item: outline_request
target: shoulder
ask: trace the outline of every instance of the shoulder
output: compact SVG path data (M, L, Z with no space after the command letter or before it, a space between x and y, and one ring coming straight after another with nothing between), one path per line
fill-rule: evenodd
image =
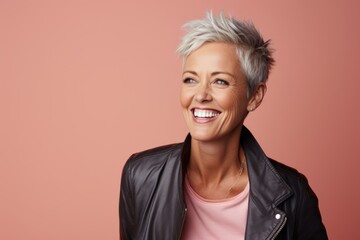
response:
M299 184L307 184L307 180L304 174L300 172L296 169L294 168L277 161L273 159L268 159L271 161L270 162L276 171L280 176L280 177L284 179L286 183L288 183L292 188Z
M174 161L180 157L182 149L183 143L177 143L156 147L132 154L126 162L124 166L123 173L134 174L135 172L139 173L145 171L151 171L155 169L160 168L170 161Z
M138 200L150 199L151 195L163 188L159 188L160 185L165 186L169 186L169 179L173 178L177 179L180 175L181 171L181 159L182 145L180 142L179 144L173 144L154 148L133 154L132 154L123 167L121 179L121 193L122 197L127 196L135 201L135 195Z
M170 144L156 147L132 154L129 160L134 161L142 159L142 160L146 159L150 157L163 157L173 153L174 151L181 150L183 143L173 143L175 144Z
M312 197L316 198L315 194L311 188L305 175L294 168L286 165L275 160L271 159L269 159L272 165L276 171L280 176L292 190L294 195L295 195L295 198L303 197L307 198Z
M301 178L305 177L304 176L304 175L294 168L277 161L273 159L269 158L269 160L271 164L274 168L280 175L282 177L286 179L292 179L290 180Z

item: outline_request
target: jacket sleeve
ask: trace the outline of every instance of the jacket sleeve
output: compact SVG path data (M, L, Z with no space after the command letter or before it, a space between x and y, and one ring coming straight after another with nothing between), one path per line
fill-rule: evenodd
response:
M134 233L135 231L135 207L133 190L131 176L131 170L129 166L129 161L127 161L124 167L122 172L120 192L119 209L119 214L120 236L120 240L126 240L135 239Z
M317 197L309 185L306 177L302 175L300 179L300 183L299 185L301 189L301 194L299 194L298 204L297 208L296 228L296 239L307 240L326 240L328 239L325 227L322 220L318 204L318 199Z

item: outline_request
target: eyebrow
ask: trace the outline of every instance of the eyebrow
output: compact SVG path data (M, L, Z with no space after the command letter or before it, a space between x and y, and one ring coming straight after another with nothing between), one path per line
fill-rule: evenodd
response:
M212 72L211 75L212 76L214 76L220 74L225 74L230 76L235 79L235 76L232 74L227 72L217 71L216 72ZM194 75L197 76L198 76L197 72L189 70L186 71L185 72L184 70L183 75L186 73L189 73Z

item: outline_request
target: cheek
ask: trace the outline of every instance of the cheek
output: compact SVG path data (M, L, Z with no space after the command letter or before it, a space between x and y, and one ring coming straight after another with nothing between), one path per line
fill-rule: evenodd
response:
M187 92L185 89L181 88L180 95L180 103L182 107L188 107L186 106L190 105L191 101L192 97L191 99L191 95L188 90Z
M219 102L220 103L222 108L229 113L230 116L234 117L240 115L246 110L248 101L246 97L247 96L243 94L238 92L233 92L233 93L223 96Z
M224 94L218 95L218 99L217 97L219 103L224 110L228 110L231 111L232 109L236 109L242 104L243 100L243 99L239 93L235 91L233 92L228 92Z

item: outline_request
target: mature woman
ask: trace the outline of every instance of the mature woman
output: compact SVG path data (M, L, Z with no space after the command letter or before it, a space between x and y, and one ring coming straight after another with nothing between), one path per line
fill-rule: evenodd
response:
M267 157L248 129L243 126L244 118L261 104L266 91L266 83L273 60L269 46L269 41L264 42L260 34L252 24L221 16L216 17L209 13L206 19L189 22L186 26L189 30L177 50L184 59L180 99L182 111L190 133L183 143L164 146L132 155L124 166L121 185L120 204L120 232L122 239L197 239L249 239L253 240L272 239L327 239L327 234L321 219L316 196L309 186L305 177L295 170Z

